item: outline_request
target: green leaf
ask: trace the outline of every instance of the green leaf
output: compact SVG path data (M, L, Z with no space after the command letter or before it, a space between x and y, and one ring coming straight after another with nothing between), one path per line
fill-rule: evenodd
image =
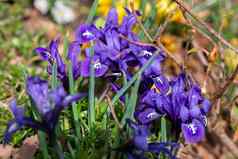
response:
M93 19L96 14L96 12L99 2L99 0L94 0L92 7L91 6L90 11L86 21L88 23L92 23Z
M94 123L95 123L95 103L94 98L95 94L94 96L95 86L95 73L93 60L94 52L93 43L91 43L90 52L90 71L89 84L89 88L88 95L89 93L88 102L89 105L88 110L88 117L89 127L92 128Z

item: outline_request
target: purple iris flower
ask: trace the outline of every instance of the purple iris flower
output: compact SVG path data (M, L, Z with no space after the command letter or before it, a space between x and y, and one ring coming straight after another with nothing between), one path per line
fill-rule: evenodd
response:
M154 83L158 90L157 92L153 91L147 91L142 99L145 102L140 102L136 109L139 110L135 113L135 117L141 124L148 124L159 117L164 114L171 120L174 125L175 131L177 133L182 132L186 142L189 143L195 143L200 141L204 138L205 132L206 120L206 116L210 109L211 105L208 99L202 96L201 91L198 85L194 84L184 73L182 73L174 80L169 81L165 76L161 75L154 78ZM143 109L139 109L141 105L145 105ZM148 119L148 116L151 116L155 118Z
M7 129L4 136L4 142L9 142L13 134L24 126L33 128L34 129L39 129L46 132L49 136L53 134L54 134L54 130L59 118L60 114L61 111L68 106L73 102L77 101L84 97L87 94L81 93L73 95L69 95L67 94L62 86L60 86L52 90L49 90L47 81L43 80L38 77L30 77L27 79L26 88L27 92L35 106L42 120L38 121L24 115L24 109L21 107L17 106L16 101L14 100L10 103L10 107L12 112L14 116L14 119L9 122Z
M127 155L128 159L147 159L147 157L145 157L145 153L152 153L157 155L158 156L162 153L168 156L169 158L173 159L177 158L172 154L174 153L174 149L178 147L178 144L174 143L168 143L170 142L165 143L159 142L148 142L148 138L149 138L151 134L148 126L144 125L140 125L130 120L127 120L127 122L129 126L133 131L131 142L128 143L121 151Z
M67 90L68 91L69 86L69 82L67 70L66 66L58 50L59 44L59 39L57 39L52 41L51 41L50 45L47 48L39 47L35 49L35 52L41 56L43 60L48 61L48 68L47 70L49 74L52 74L52 67L55 62L57 66L57 77L59 78L63 85L66 91ZM78 42L71 42L68 49L68 54L67 58L70 62L71 60L73 77L75 80L80 76L80 72L79 70L80 64L78 60L78 57L80 53L80 43Z

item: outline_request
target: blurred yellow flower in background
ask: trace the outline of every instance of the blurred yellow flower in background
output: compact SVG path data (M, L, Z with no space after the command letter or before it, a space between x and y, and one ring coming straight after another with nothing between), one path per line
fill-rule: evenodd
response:
M184 21L184 18L182 12L178 9L176 4L170 0L157 0L156 4L157 14L157 15L156 19L159 24L162 21L171 14L170 21L179 22L181 22L180 23ZM130 8L132 3L134 7L134 9L138 10L139 9L141 4L141 0L115 0L115 6L118 12L119 20L119 22L121 22L123 17L126 13L124 9L125 7ZM97 9L97 14L105 17L110 9L111 7L112 9L113 4L112 0L99 0L99 5ZM152 7L152 3L147 2L145 7L145 11L144 16L149 16Z
M157 11L157 20L159 23L165 19L167 17L171 15L169 14L172 14L170 18L170 21L179 22L180 22L180 23L184 21L184 18L182 13L181 10L178 9L176 3L175 3L170 0L157 0L157 5L156 3Z
M123 17L126 13L124 8L130 8L130 3L133 3L134 7L134 9L139 9L140 4L140 0L115 0L115 6L117 10L118 14L119 22L121 22L123 18ZM105 18L106 16L107 15L109 10L113 7L113 3L112 0L99 0L99 5L97 9L97 12L99 15L103 15Z

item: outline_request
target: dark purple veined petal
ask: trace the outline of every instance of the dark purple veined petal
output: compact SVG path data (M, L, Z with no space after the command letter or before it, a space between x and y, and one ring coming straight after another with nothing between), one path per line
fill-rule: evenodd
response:
M65 65L59 53L58 49L59 41L60 39L58 38L56 39L51 41L50 45L49 46L50 51L51 55L54 59L57 65L57 69L59 74L63 76L65 75L65 71L66 71Z
M47 112L51 111L52 108L49 102L48 97L48 82L39 78L40 77L28 77L27 79L26 86L26 90L28 94L31 98L35 104L37 109L42 115L47 113Z
M162 115L158 113L155 108L147 107L148 108L143 108L145 109L139 112L135 113L135 117L139 122L140 123L144 125L144 124L148 124L157 119Z
M196 119L193 119L191 123L182 123L182 132L185 139L186 143L190 143L191 144L196 143L200 141L204 138L205 134L205 125L204 127L203 123Z
M35 51L35 52L40 55L43 60L48 61L49 61L51 57L50 56L49 50L47 48L39 47L33 50Z
M170 85L168 80L165 76L161 75L160 75L155 78L154 79L155 86L157 87L162 94L168 94L170 90Z

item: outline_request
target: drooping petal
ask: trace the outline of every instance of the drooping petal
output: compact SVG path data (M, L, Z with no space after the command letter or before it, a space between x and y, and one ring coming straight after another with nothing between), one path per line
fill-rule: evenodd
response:
M157 76L155 79L154 77L155 85L159 90L162 94L167 94L169 92L170 88L169 82L167 78L165 76L161 75Z
M99 35L100 34L98 29L93 25L86 24L82 24L76 29L75 36L77 41L82 44L85 43L89 42L96 39Z
M211 107L211 103L208 99L204 99L202 103L202 108L201 109L202 111L205 115L210 111Z
M29 77L27 80L26 85L26 89L28 94L31 98L35 104L37 109L41 114L45 114L51 110L52 109L48 99L48 82L39 78L40 77Z
M10 104L10 108L14 116L17 121L22 121L24 117L24 114L25 112L23 107L18 107L15 99L11 101Z
M155 108L154 108L148 107L143 110L139 112L135 113L135 117L140 123L144 125L144 124L148 124L155 120L156 119L157 119L161 116L158 112L157 113Z
M183 123L182 125L182 129L183 135L185 139L186 142L191 144L196 143L200 141L204 138L205 132L205 127L202 122L198 121L200 120L192 119L194 120L190 123L185 123L187 124Z
M67 107L68 106L73 102L74 102L78 101L87 96L87 93L78 93L74 95L69 95L65 97L61 104L63 107Z
M43 60L48 61L49 61L51 57L50 56L49 50L47 48L39 47L33 50L35 51L35 52L40 55Z
M6 144L10 142L14 133L21 129L23 126L23 125L18 123L16 120L13 120L9 122L7 126L6 130L3 137L3 143Z

